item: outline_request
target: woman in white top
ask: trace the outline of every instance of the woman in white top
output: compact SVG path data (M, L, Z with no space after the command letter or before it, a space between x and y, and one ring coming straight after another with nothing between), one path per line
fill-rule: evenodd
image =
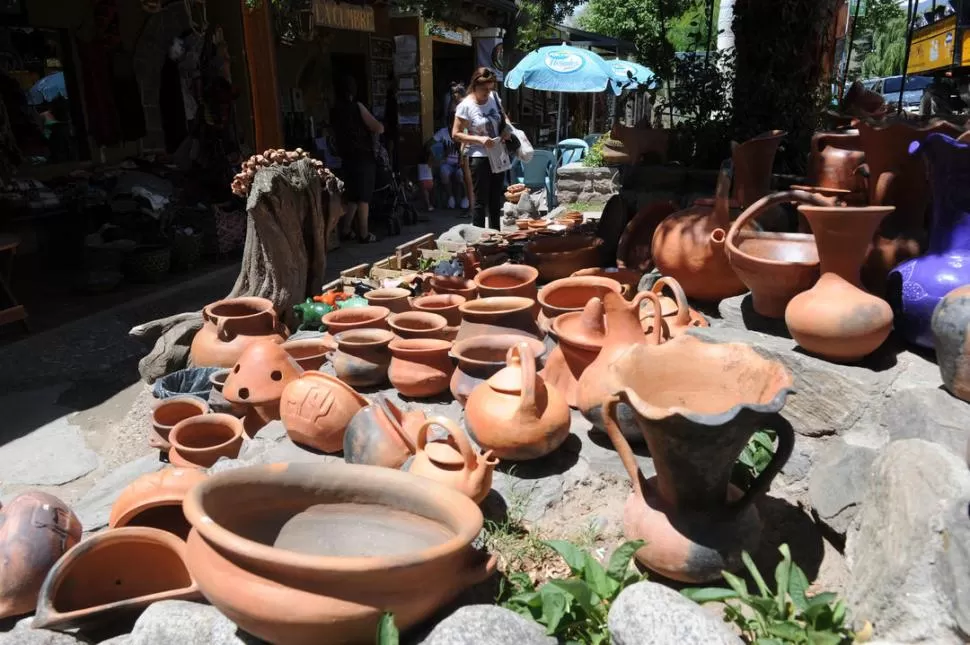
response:
M465 144L465 153L469 158L472 180L474 199L473 224L483 228L489 223L498 226L505 185L505 173L492 173L486 150L508 139L504 114L495 90L497 79L489 68L479 67L472 76L467 95L457 107L451 136L455 141Z

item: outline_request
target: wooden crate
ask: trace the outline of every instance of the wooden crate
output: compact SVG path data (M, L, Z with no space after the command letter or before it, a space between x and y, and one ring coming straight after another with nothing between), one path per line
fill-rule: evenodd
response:
M395 250L395 254L374 263L370 271L370 277L375 280L380 281L387 279L398 279L408 275L418 273L421 250L432 250L436 248L434 234L430 233L398 246Z
M357 280L369 281L370 264L361 264L339 272L340 276L334 280L323 285L321 289L321 293L326 293L331 290L341 290L347 293L352 293Z

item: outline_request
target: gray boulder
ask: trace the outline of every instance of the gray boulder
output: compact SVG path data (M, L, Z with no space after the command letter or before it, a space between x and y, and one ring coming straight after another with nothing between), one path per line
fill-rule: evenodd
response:
M41 629L33 629L31 626L33 618L29 617L17 622L11 631L4 633L0 633L0 645L86 645L91 642L76 635Z
M886 403L883 416L883 423L887 428L891 440L917 438L943 445L962 458L966 455L967 442L970 437L970 405L937 388L904 389L896 393Z
M876 451L870 448L848 444L841 440L833 442L821 451L815 466L812 471L809 486L809 498L812 508L819 520L839 535L845 535L868 487L870 469L877 455Z
M868 489L862 498L861 509L847 534L846 553L851 575L846 597L857 622L869 620L879 638L906 643L958 644L968 642L968 582L970 578L970 547L967 543L970 527L966 500L970 499L970 471L961 459L942 446L918 439L910 439L891 443L873 464Z
M421 644L426 645L556 645L556 640L545 635L545 629L537 623L508 610L493 605L471 605L457 610L438 624Z
M236 625L212 606L188 601L163 601L152 604L137 620L124 645L158 645L164 643L183 645L258 645L264 641L240 631Z
M625 589L614 602L609 612L608 623L613 645L676 645L692 643L711 645L739 645L743 642L715 615L672 589L656 583L645 581Z

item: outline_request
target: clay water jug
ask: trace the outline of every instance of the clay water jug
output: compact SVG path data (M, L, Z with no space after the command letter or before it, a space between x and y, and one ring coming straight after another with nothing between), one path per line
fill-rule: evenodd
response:
M420 411L403 411L382 395L378 395L373 402L360 409L352 418L345 430L343 449L345 462L349 463L378 466L389 468L400 468L416 450L417 431L425 420L425 414Z
M945 295L956 288L970 283L970 146L942 134L930 134L922 143L914 142L911 146L912 154L924 154L930 173L930 184L933 197L929 244L925 255L902 263L890 272L887 295L896 315L895 328L907 341L926 348L934 348L931 321L934 309Z
M418 430L416 456L409 469L410 473L436 481L463 493L477 503L481 503L491 489L494 469L500 462L493 457L491 450L479 455L473 448L464 431L452 421L444 417L434 417L424 422ZM428 432L431 427L436 425L444 428L449 436L445 439L428 442Z
M466 404L465 415L466 425L471 435L482 448L493 451L497 458L517 461L535 459L545 456L557 449L569 435L571 410L558 390L546 384L536 372L536 359L528 343L520 343L510 349L507 355L507 366L474 389Z
M786 307L785 322L792 336L804 350L836 362L853 362L871 354L887 339L892 327L892 310L885 301L865 291L862 287L860 269L870 242L881 220L893 212L893 207L876 206L864 207L820 207L799 205L799 212L807 218L815 235L819 255L821 276L814 287L794 297Z
M286 328L280 323L271 301L257 297L241 297L217 301L202 308L203 325L193 338L188 359L192 365L203 367L232 367L246 348L254 342L264 339L282 344L288 334Z
M603 303L600 298L594 297L589 300L582 311L570 312L560 315L553 320L551 334L558 342L552 350L540 375L548 386L553 387L563 395L570 408L578 408L579 379L599 354L606 336L605 315Z
M670 579L693 583L721 579L721 571L740 568L742 551L755 552L760 540L761 522L754 501L765 492L790 455L794 444L793 428L779 414L792 388L792 376L781 363L765 359L748 345L706 343L692 336L681 336L661 345L633 345L610 366L614 394L604 404L605 428L634 486L624 510L624 535L629 539L643 539L646 543L635 555L642 564ZM745 492L730 484L733 467L752 435L759 429L773 429L779 441L771 461ZM628 406L649 448L657 474L645 480L627 440L618 426L617 407L622 403Z

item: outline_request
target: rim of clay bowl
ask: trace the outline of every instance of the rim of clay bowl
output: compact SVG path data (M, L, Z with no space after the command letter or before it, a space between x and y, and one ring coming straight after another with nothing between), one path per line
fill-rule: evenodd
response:
M390 344L390 348L392 352L407 353L418 353L432 351L450 350L453 345L452 341L440 339L425 338L409 339L395 338Z
M391 313L389 308L381 306L369 305L362 307L356 307L334 310L322 316L321 321L327 325L334 323L338 325L345 324L370 324L385 320Z
M531 310L534 305L534 299L516 296L497 296L493 297L481 298L464 303L459 308L463 315L472 315L498 312L513 313L522 311Z
M476 284L481 288L490 289L498 289L519 287L531 282L534 283L539 280L539 270L530 265L518 264L505 264L492 267L479 272L473 279ZM495 275L513 275L522 279L521 283L508 287L496 287L482 283Z
M426 311L429 313L434 313L439 310L452 308L456 308L468 301L468 299L461 295L448 293L449 294L433 294L417 297L412 302L412 307L421 311ZM449 302L440 307L428 306L427 302L439 302L440 300Z
M377 302L383 300L393 300L411 296L412 294L409 290L399 287L390 287L386 288L375 289L365 293L363 296L370 303L372 299Z
M622 295L623 286L617 279L594 275L580 276L571 275L571 276L555 280L548 283L539 290L537 300L541 306L563 311L582 310L582 305L576 309L548 303L547 299L549 295L560 289L577 288L584 286L602 287L607 290Z
M495 334L497 335L477 336L455 342L450 352L450 356L456 360L476 365L489 365L498 364L505 365L508 350L522 342L527 343L533 351L537 361L547 353L544 341L525 336L510 334ZM490 349L494 349L501 356L494 361L487 361L466 357L462 353L476 346L486 345Z
M406 333L435 333L444 329L448 323L447 319L443 316L436 313L424 311L411 311L398 314L392 314L388 319L388 325L395 331L402 331ZM408 326L408 323L418 323L422 321L430 326L418 327Z
M133 518L155 508L179 505L192 487L209 477L204 469L172 467L141 476L122 490L112 506L108 526L113 529L127 526ZM172 485L178 480L183 480L178 483L185 486Z
M343 331L334 335L334 340L340 345L359 347L390 343L396 337L392 331L384 329L364 328ZM320 372L314 371L308 371L303 374L320 374Z
M264 315L268 311L276 312L271 300L256 296L242 296L235 298L228 298L216 301L205 306L202 310L213 317L229 318L239 320L251 318ZM216 310L221 307L239 306L240 305L252 307L253 311L245 314L236 314L218 313Z
M154 426L172 429L182 421L197 416L205 415L211 413L207 401L197 396L189 394L181 394L165 399L161 399L154 404L152 410L151 421ZM176 404L188 404L194 406L200 410L197 414L186 417L173 424L167 424L159 422L156 416L159 410L169 406L173 406Z

